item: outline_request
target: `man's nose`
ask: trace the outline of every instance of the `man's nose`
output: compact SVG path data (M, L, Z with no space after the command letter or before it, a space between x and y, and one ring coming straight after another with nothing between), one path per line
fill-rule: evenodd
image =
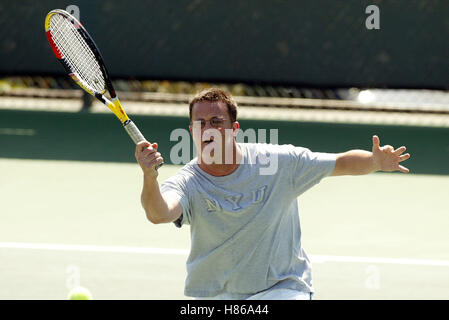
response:
M211 121L205 121L204 130L207 130L213 128L212 124L211 126Z

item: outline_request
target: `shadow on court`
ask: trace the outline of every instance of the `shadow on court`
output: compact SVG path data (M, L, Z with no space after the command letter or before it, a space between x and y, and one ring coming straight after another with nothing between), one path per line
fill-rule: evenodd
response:
M84 112L77 113L0 110L0 158L37 159L116 162L134 162L134 146L119 122L112 114L96 114ZM341 152L353 149L371 150L371 136L376 133L380 138L382 145L389 144L395 147L405 145L412 157L403 164L411 169L412 173L449 175L449 128L400 126L342 124L301 122L240 120L241 129L278 129L278 140L280 144L288 143L309 148L313 151L326 152ZM148 140L159 142L159 150L163 155L166 163L170 163L170 149L180 141L170 141L170 133L177 128L188 128L188 118L155 116L141 116L135 115L131 117ZM267 142L269 142L269 132L267 131Z

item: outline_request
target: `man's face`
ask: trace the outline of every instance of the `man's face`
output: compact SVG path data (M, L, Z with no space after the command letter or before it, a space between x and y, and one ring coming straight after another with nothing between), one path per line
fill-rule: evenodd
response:
M239 123L231 121L226 104L221 101L210 102L208 101L203 101L201 102L195 103L192 109L192 122L190 126L190 130L197 150L206 150L209 148L216 148L225 151L226 146L233 143L234 132L237 132ZM222 142L221 146L217 143Z

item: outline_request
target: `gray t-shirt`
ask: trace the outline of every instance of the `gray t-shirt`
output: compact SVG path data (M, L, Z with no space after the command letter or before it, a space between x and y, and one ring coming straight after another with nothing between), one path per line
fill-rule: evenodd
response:
M200 169L196 158L187 164L174 175L161 184L161 192L178 200L183 208L183 215L174 223L179 227L189 223L191 231L191 248L187 263L187 276L184 292L186 296L199 297L211 297L224 294L238 298L242 298L270 288L287 288L313 293L310 262L301 245L301 235L297 197L332 172L335 165L336 155L327 153L315 153L305 148L288 145L254 144L240 143L244 160L234 172L226 176L213 176ZM277 162L277 171L272 175L261 174L261 169L267 166L267 158Z

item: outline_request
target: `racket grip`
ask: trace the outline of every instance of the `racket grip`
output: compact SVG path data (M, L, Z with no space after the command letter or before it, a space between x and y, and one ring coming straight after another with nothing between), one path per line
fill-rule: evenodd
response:
M136 145L141 142L146 140L142 133L140 131L135 124L131 120L127 120L124 124L124 127L126 131ZM156 164L155 170L157 170L164 164L163 162L157 165Z
M135 124L130 120L129 120L124 123L124 127L126 131L136 145L141 142L146 140Z

